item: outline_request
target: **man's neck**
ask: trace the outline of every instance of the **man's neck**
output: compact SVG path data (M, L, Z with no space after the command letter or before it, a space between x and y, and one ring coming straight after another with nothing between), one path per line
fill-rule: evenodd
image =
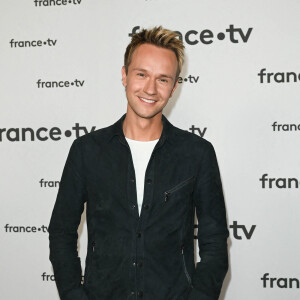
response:
M125 137L133 140L144 141L149 141L159 139L161 135L163 127L162 119L162 114L160 113L150 119L142 118L138 116L134 115L128 115L128 111L123 122L123 130Z

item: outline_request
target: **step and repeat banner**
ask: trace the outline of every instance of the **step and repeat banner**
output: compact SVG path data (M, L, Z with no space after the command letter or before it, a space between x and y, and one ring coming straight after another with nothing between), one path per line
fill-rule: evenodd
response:
M299 149L300 145L300 2L296 0L209 1L203 0L53 0L1 1L0 6L0 92L0 197L1 201L0 220L0 272L1 299L12 300L49 300L58 299L52 267L49 260L48 226L55 201L61 175L71 143L77 137L114 123L126 110L127 102L121 80L121 70L125 49L132 35L141 29L160 25L178 32L186 47L186 59L177 90L164 111L165 116L176 126L200 136L212 142L216 151L222 176L230 235L228 240L230 268L223 285L221 300L299 300L300 264L300 199L299 195L300 163ZM79 253L84 267L87 239L84 213L79 230Z

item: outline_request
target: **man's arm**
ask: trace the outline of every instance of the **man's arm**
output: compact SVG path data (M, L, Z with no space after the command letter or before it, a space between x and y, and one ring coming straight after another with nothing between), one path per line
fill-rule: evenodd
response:
M227 239L229 234L227 226L225 206L219 170L214 149L212 145L208 142L208 149L204 152L196 184L196 189L194 194L194 198L198 222L198 239L199 253L201 260L197 265L194 273L192 279L193 288L188 296L188 300L217 300L219 296L224 278L228 269Z
M83 177L81 173L82 167L82 159L78 141L76 139L71 146L61 179L59 188L49 227L50 255L50 260L53 266L56 283L61 300L83 300L87 298L82 288L81 283L82 272L77 250L77 241L78 237L77 230L80 223L81 217L84 207L84 203L86 199L86 191Z

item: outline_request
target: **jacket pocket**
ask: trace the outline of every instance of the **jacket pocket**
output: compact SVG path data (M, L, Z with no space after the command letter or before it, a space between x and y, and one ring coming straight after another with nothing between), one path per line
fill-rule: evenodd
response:
M181 251L182 257L183 269L186 277L189 284L190 285L192 286L192 283L191 278L186 267L184 252L184 246L182 246Z
M181 182L172 188L165 192L164 193L164 198L165 202L169 201L170 195L174 193L182 188L187 185L194 180L194 176L191 177Z

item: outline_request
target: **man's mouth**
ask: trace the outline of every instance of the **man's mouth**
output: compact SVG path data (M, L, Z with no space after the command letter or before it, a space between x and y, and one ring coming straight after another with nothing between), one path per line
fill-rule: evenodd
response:
M142 101L147 103L151 103L150 104L157 102L155 100L145 99L147 98L137 97Z

